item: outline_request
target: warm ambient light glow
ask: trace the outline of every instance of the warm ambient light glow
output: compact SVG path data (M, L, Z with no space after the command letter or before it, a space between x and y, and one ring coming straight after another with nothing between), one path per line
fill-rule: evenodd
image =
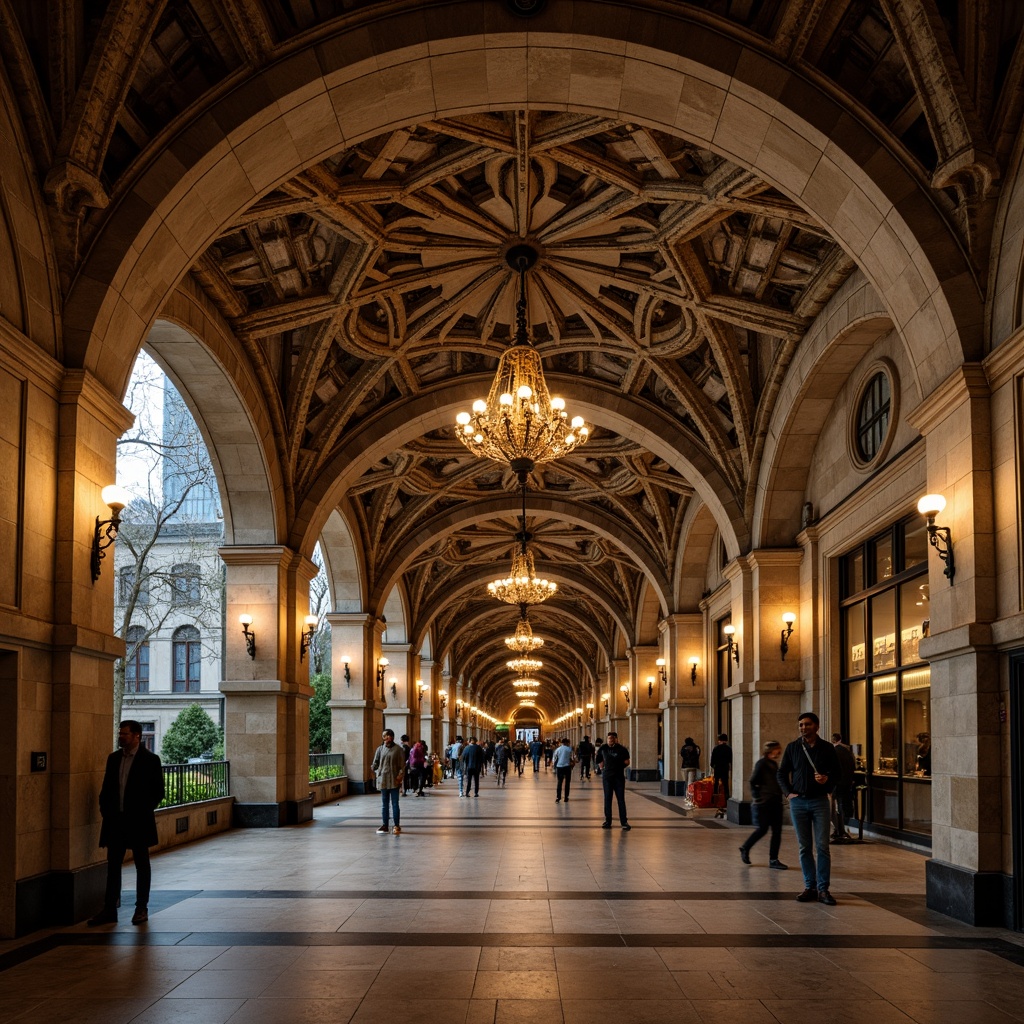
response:
M946 500L942 494L927 494L919 500L917 507L920 514L933 517L941 513L946 508Z
M115 484L103 487L101 491L101 498L105 505L113 510L120 511L128 505L131 497L125 489Z
M238 622L244 626L250 626L253 622L253 616L250 614L240 614Z
M795 613L791 612L785 612L782 616L782 620L787 626L791 626L795 621L796 617Z
M516 605L533 605L541 603L556 593L557 583L536 576L533 554L530 550L520 550L513 555L511 573L508 577L489 582L487 588L491 596L505 603Z
M528 619L524 617L517 624L515 636L505 638L505 643L510 650L522 654L528 654L540 648L544 643L544 639L534 636Z

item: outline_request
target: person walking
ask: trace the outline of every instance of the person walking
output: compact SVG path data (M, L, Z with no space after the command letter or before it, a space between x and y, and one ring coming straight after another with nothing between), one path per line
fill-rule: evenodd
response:
M155 810L164 797L164 776L160 758L141 744L142 725L136 720L124 720L119 724L118 749L107 757L104 776L99 796L99 805L102 819L99 846L107 850L106 884L103 909L87 922L90 927L117 923L122 884L122 867L126 852L131 849L136 872L136 904L131 924L138 925L148 921L148 904L151 887L150 847L158 844Z
M781 761L777 777L782 791L788 798L790 812L798 842L800 862L805 888L796 898L800 902L816 902L835 907L836 902L829 892L830 876L829 824L830 818L829 796L840 773L834 746L818 736L819 720L816 714L804 711L798 718L800 738L787 745Z
M452 773L458 782L459 794L460 798L464 797L463 782L464 784L464 768L461 758L464 747L463 737L458 734L453 742L449 747L448 754Z
M779 860L782 831L782 792L778 779L779 761L782 755L782 746L777 740L770 740L764 744L763 755L756 764L748 780L753 798L753 815L755 830L739 848L742 863L750 865L750 849L771 830L769 854L769 866L774 869L785 870L789 867Z
M617 803L620 825L623 831L631 830L627 816L625 798L625 779L626 769L630 763L629 749L618 743L616 732L609 732L606 741L599 749L596 756L596 763L601 769L604 797L604 820L601 828L611 829L612 798L613 794Z
M539 773L540 764L540 760L544 752L544 744L537 736L531 742L529 746L529 750L533 765L533 773Z
M696 779L700 764L701 748L695 743L694 738L687 736L680 750L681 765L684 779L684 795L689 794L689 787Z
M405 764L407 764L411 753L412 744L408 735L403 734L400 738L401 747L402 747ZM403 773L402 782L402 796L408 795L410 789L411 777L411 772L407 771Z
M465 795L469 798L471 787L475 798L479 797L479 789L480 775L484 765L484 750L478 745L475 737L471 737L463 750L461 756L465 778Z
M417 740L410 749L407 762L409 773L411 777L411 787L415 792L415 797L422 797L426 779L427 759L426 747L422 740Z
M563 784L565 793L564 800L568 803L572 774L572 769L574 761L573 753L568 738L563 738L558 746L554 751L552 757L552 763L555 769L557 781L556 794L556 802L560 802L562 798Z
M498 787L504 787L507 779L510 755L509 749L502 739L498 739L493 755L496 777L496 782Z
M591 776L591 768L592 762L596 749L594 745L590 740L589 735L585 735L577 747L576 753L580 768L580 781L590 780Z
M371 765L371 769L375 775L377 786L382 796L382 824L376 830L377 834L384 835L389 834L389 808L394 821L393 835L400 835L402 831L400 825L399 791L405 772L406 759L403 746L396 744L393 730L385 729L382 735L382 743L376 750Z
M728 734L722 733L717 736L716 744L710 756L710 765L713 774L716 811L714 816L723 818L727 815L723 802L728 800L729 792L729 781L733 757L731 747L728 743Z

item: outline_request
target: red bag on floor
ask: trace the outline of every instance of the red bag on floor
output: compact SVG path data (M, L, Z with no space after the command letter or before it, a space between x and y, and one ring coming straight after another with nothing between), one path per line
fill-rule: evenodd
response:
M727 806L727 793L726 789L723 785L713 796L712 806L713 806L719 809L725 809Z
M693 781L688 788L688 794L693 803L696 807L705 808L713 806L714 792L714 784L711 778Z

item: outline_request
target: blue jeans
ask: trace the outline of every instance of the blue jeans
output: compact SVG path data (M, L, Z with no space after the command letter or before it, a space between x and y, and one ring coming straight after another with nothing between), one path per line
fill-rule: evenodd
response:
M459 791L460 797L463 793L463 788L464 772L461 764L457 764L454 770L454 774L458 781L459 787Z
M400 824L399 801L399 787L381 789L382 801L382 823L386 828L389 824L389 800L390 802L391 814L396 826Z
M789 801L791 817L798 841L800 866L803 874L805 889L829 889L831 863L829 846L830 802L828 797L810 798L793 796ZM815 865L815 851L817 859L817 869Z

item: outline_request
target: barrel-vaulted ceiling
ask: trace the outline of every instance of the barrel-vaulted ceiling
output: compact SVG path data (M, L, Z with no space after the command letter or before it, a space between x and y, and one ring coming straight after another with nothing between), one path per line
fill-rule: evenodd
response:
M334 455L366 420L457 379L475 377L481 395L512 332L518 280L504 259L509 247L526 239L540 254L528 277L528 321L550 378L571 406L583 383L610 403L624 399L644 417L640 430L673 428L691 461L709 467L736 506L749 509L762 440L781 377L813 317L854 266L821 225L751 172L665 133L592 115L514 110L466 115L390 131L309 168L263 198L220 235L193 271L243 341L283 414L293 485L300 494L330 468ZM342 506L366 552L368 593L379 604L399 582L407 595L414 629L436 624L435 650L451 650L457 666L476 675L518 614L486 597L483 580L509 567L518 506L515 477L507 467L471 456L446 428L401 440L398 421L393 449L352 483ZM530 477L530 523L538 570L562 583L561 596L533 615L538 628L560 638L576 681L593 673L599 640L608 655L633 641L645 584L654 588L663 611L672 604L670 577L694 482L644 445L597 420L593 439L571 456L539 467Z
M503 257L509 245L527 239L540 253L529 280L529 324L555 391L586 406L596 428L587 446L531 474L529 518L539 570L560 582L559 596L531 614L558 698L541 697L549 713L602 663L634 642L641 605L672 606L676 559L686 512L709 490L748 526L765 433L782 380L813 318L854 267L823 225L756 175L703 148L637 123L578 113L513 109L401 126L309 166L254 202L197 260L191 274L233 329L253 367L273 428L289 510L325 491L368 424L390 439L385 455L351 473L340 507L365 555L366 603L377 612L394 586L404 588L413 637L432 629L432 648L486 690L506 680L502 636L511 631L516 612L485 597L483 581L508 568L518 503L511 474L464 451L449 429L416 429L407 409L443 406L453 385L483 395L511 328L515 280ZM68 289L105 215L172 128L275 60L377 12L425 11L444 3L361 0L121 0L75 5L0 0L0 55L22 107L26 143L45 186L62 284ZM793 69L839 100L924 182L982 274L987 240L980 204L1007 155L1024 77L1019 42L1024 5L897 0L681 0L650 6L697 20ZM548 0L552 19L573 5Z

